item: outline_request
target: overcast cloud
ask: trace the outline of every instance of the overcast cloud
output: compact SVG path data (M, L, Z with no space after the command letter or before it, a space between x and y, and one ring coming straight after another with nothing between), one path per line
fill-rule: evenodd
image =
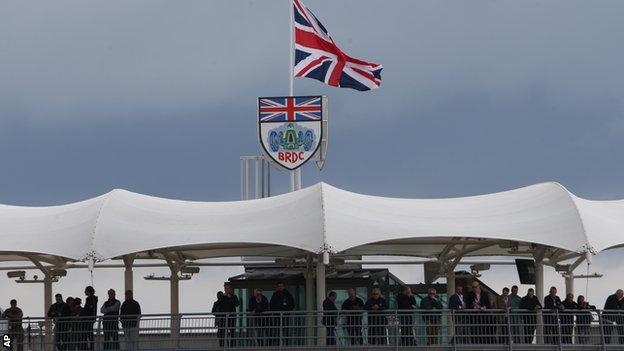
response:
M306 4L315 12L344 50L354 56L384 64L382 89L367 93L328 88L313 80L296 80L296 93L329 95L330 103L330 144L327 164L322 173L309 164L302 175L305 186L322 181L356 192L403 197L449 197L494 192L550 180L559 181L579 196L597 199L624 198L624 68L624 2L556 0L542 1L306 0ZM0 203L34 205L66 203L92 197L117 187L157 196L197 200L230 200L239 198L239 155L258 154L255 119L256 97L287 93L288 45L288 0L240 0L24 1L0 0ZM194 281L182 283L182 296L195 302L181 302L183 312L207 310L216 287L211 281L224 281L231 272L205 269ZM41 314L41 292L33 286L18 286L1 277L10 289L0 289L0 305L19 292L28 314ZM597 257L593 268L608 275L592 284L594 300L601 300L616 287L605 261L623 263L620 250ZM137 298L144 300L149 312L167 312L168 296L152 302L140 295L158 283L141 283L141 272L136 275ZM88 275L72 271L56 288L67 294L80 294ZM107 286L123 287L122 272L97 272L96 287L102 297ZM509 275L503 268L486 274L494 286L502 287ZM396 270L407 282L420 281L420 268ZM273 187L279 191L287 191L287 177L277 176ZM560 287L564 279L552 277Z

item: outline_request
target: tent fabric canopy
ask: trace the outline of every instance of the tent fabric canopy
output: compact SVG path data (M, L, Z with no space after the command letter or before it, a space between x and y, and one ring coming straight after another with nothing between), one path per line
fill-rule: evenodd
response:
M14 258L22 254L38 254L79 261L112 259L135 253L145 254L153 251L182 250L197 258L228 256L291 256L325 251L360 255L385 254L429 256L443 249L444 243L462 238L493 242L515 242L537 244L571 252L597 252L624 244L620 229L624 227L624 201L591 201L576 197L558 183L544 183L494 194L450 199L397 199L357 194L320 183L296 192L258 200L223 202L193 202L158 198L117 189L98 197L66 205L46 207L31 207L0 205L0 255ZM508 247L502 244L495 247L483 247L471 253L483 255L505 254Z

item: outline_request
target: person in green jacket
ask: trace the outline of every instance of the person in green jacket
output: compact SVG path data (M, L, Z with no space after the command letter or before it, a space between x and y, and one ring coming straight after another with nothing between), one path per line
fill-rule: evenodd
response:
M427 345L432 345L437 344L438 338L438 334L441 318L440 312L434 310L442 310L443 308L442 304L438 298L436 289L429 287L427 296L421 300L420 309L424 310L423 315L423 319L426 325Z
M518 294L518 286L514 284L511 288L511 292L509 296L510 308L510 321L512 341L516 344L523 343L523 327L522 329L523 322L522 318L519 314L520 307L522 298Z

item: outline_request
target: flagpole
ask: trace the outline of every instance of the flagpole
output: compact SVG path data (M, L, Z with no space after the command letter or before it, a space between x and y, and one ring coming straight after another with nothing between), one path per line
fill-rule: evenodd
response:
M293 74L294 60L294 15L293 0L287 0L289 5L289 18L290 36L289 55L290 59L289 64L289 96L294 96L294 78ZM301 168L298 168L290 172L291 186L291 191L296 191L301 189Z

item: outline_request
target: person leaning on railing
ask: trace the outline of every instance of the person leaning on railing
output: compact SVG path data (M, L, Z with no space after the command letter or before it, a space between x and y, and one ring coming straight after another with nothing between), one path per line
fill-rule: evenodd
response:
M264 295L262 289L258 288L254 290L254 296L250 297L247 310L250 315L249 317L250 321L249 325L252 325L252 335L254 338L257 346L268 346L267 339L269 335L269 329L270 325L269 320L270 317L266 316L265 312L269 311L269 304L268 300Z
M413 311L417 303L410 287L405 287L402 293L397 296L397 309L401 311L399 312L400 338L400 346L415 346L415 340L413 336Z
M459 285L455 289L455 293L449 297L448 304L449 309L453 310L453 317L454 331L453 344L461 344L466 342L465 338L466 332L465 327L466 321L466 317L463 313L466 308L465 300L463 293L463 286Z
M559 343L557 314L564 311L565 309L560 298L557 295L557 290L554 286L550 288L549 293L544 299L544 307L545 311L543 312L545 343L555 345Z
M534 335L536 328L536 314L542 307L536 295L535 297L534 288L529 288L526 295L521 300L520 309L526 310L522 312L523 316L524 326L524 344L531 344L533 340Z
M219 346L224 348L225 342L225 317L222 310L223 299L224 293L220 290L217 294L217 300L213 304L211 312L215 315L215 325L217 329L217 337L219 341Z
M577 330L578 342L580 344L588 344L591 324L593 319L591 311L596 309L595 306L591 306L585 299L584 295L579 295L577 298L578 312L576 315Z
M222 302L221 311L226 313L225 320L225 326L226 338L229 342L229 346L235 346L236 336L236 315L237 309L240 304L238 297L233 293L233 288L229 282L224 282L224 290Z
M94 336L93 329L97 314L97 310L98 298L95 294L95 289L91 286L86 286L84 293L86 297L85 302L83 309L84 325L85 326L84 333L85 333L87 350L94 350Z
M574 328L574 318L579 308L578 304L574 300L574 294L568 293L562 304L565 309L560 312L561 339L563 344L572 344L572 340Z
M279 281L276 285L276 289L271 298L269 304L271 312L274 313L271 343L274 346L283 345L289 345L289 327L290 323L289 312L293 311L295 307L295 302L293 297L289 291L285 288L285 284Z
M344 312L346 323L346 329L348 336L349 345L363 345L362 332L362 311L364 308L364 301L357 296L356 289L350 287L347 292L349 297L342 304L341 308Z
M605 343L610 344L611 342L611 335L616 329L619 337L617 344L624 345L624 292L622 289L618 289L615 294L609 296L605 303L603 314L603 319L605 339Z
M466 303L467 308L472 310L468 319L470 324L470 329L472 336L472 343L476 344L491 343L490 337L491 335L491 317L485 312L490 306L490 301L488 293L482 291L479 282L473 281L471 285L472 291L467 294Z
M511 334L513 343L518 344L523 342L522 330L523 330L522 326L523 324L522 317L519 311L522 299L518 294L519 289L517 285L513 285L511 288L511 292L509 296L510 304L510 318Z
M120 301L116 299L116 294L114 289L108 289L108 300L104 302L100 310L100 312L104 315L102 319L103 320L104 344L104 350L119 350L118 320L120 307Z
M68 326L67 328L67 319L71 313L68 305L64 302L61 294L56 294L55 297L56 302L51 305L47 313L47 317L53 319L54 323L54 343L57 350L64 350L66 343Z
M384 312L388 307L387 301L381 296L381 290L378 288L373 288L371 296L367 301L364 307L368 312L368 322L369 338L368 336L369 345L384 345L386 320Z
M508 313L511 308L511 302L510 291L508 287L504 287L502 290L502 294L495 299L495 304L494 308L497 310L496 314L501 314L498 316L496 316L495 322L496 326L495 327L498 331L499 339L499 343L503 344L507 344L510 342L509 337L508 318Z
M24 332L22 324L23 313L21 309L17 306L17 302L14 298L10 302L10 307L1 313L1 317L8 320L8 332L14 344L13 350L23 351Z
M323 302L323 312L324 310L322 321L323 324L326 328L326 345L336 345L336 337L335 330L337 323L337 308L335 302L337 297L337 293L335 291L331 291Z
M121 323L124 331L125 341L125 350L137 350L138 348L139 331L140 315L142 314L140 304L134 299L132 290L127 290L125 293L125 300L121 306Z
M420 305L420 309L426 311L421 315L426 325L427 345L435 345L438 341L438 333L441 320L441 316L440 312L434 310L442 310L443 308L442 304L438 298L436 289L429 287L427 296L422 299Z

